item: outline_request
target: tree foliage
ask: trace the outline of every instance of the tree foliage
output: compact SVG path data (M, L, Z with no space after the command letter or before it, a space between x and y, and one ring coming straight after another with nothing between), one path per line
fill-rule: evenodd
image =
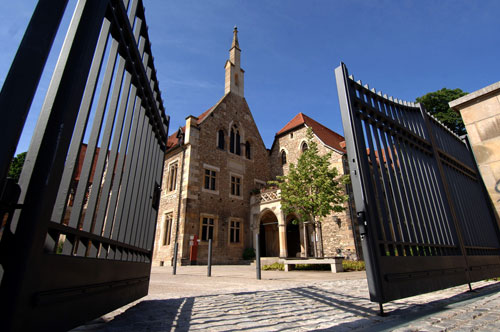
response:
M296 213L301 221L321 222L321 218L325 217L333 211L340 212L344 210L343 204L347 199L342 185L348 181L347 177L339 177L338 171L335 167L331 167L330 161L331 153L320 155L318 149L317 143L313 140L313 134L310 127L307 132L307 141L308 149L302 153L298 160L297 165L291 163L289 167L289 173L285 176L278 176L278 181L271 181L271 183L277 185L281 192L281 204L282 210L286 213Z
M17 182L19 179L25 160L25 159L27 152L24 152L19 154L14 157L9 168L8 175L8 177L12 178Z
M456 89L450 89L444 88L434 92L427 93L426 95L416 98L416 102L420 103L424 106L426 110L458 135L462 135L466 134L465 127L460 115L449 107L448 103L467 94L467 93L458 88Z

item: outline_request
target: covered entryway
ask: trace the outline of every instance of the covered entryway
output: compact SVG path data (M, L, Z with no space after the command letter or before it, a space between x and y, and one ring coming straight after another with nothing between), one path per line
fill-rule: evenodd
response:
M260 252L263 257L279 257L280 249L279 251L279 247L278 220L275 214L271 211L267 211L260 217L260 226L259 230L260 236Z
M287 218L286 229L287 253L287 257L301 257L301 248L300 231L298 222L296 217L290 214Z

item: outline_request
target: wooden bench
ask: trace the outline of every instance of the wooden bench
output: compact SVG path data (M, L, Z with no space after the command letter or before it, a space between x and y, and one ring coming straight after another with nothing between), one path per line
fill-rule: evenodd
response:
M344 259L344 257L330 257L326 258L320 258L298 259L285 259L283 260L285 272L289 271L294 270L296 264L307 264L311 265L326 264L330 264L332 273L343 272L342 262Z

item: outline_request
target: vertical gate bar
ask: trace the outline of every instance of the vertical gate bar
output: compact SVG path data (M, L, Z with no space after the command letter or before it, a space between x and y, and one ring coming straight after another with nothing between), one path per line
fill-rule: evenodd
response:
M380 137L377 126L374 126L373 130L376 146L379 152L380 169L382 176L382 183L383 185L389 213L390 217L390 221L392 225L391 234L393 243L395 241L399 242L402 241L401 231L398 226L399 222L399 215L394 205L394 188L393 184L389 182L389 175L386 173L390 173L389 167L391 167L390 162L388 148L382 145L381 146ZM391 191L393 195L391 198Z
M407 194L410 198L412 204L409 208L412 216L412 232L417 243L423 243L424 241L423 233L422 233L419 221L422 218L420 208L419 210L420 203L417 196L415 188L415 183L413 182L414 176L411 164L410 156L412 152L411 150L412 148L408 141L402 140L399 145L400 159L403 163L406 176L403 177L404 181L407 192ZM420 255L419 248L414 246L412 248L413 251L412 254L414 256Z
M157 147L158 155L156 163L157 164L156 177L155 185L157 184L161 190L162 186L163 173L164 165L164 159L165 151L159 146ZM157 215L159 211L157 210L153 212L153 221L150 225L148 231L146 240L145 245L148 250L153 250L154 238L157 220ZM181 171L180 179L179 190L181 190L182 182L182 173Z
M125 204L125 200L131 189L130 190L129 182L132 164L137 155L137 151L139 148L139 142L141 137L144 114L141 112L142 104L140 97L136 96L131 130L129 136L128 144L125 153L124 169L122 173L122 179L116 199L118 200L115 216L115 220L112 232L111 238L121 242L120 238L123 231L122 227L126 227L124 224L122 219L123 209L129 207Z
M133 217L133 221L130 237L130 244L136 246L137 246L137 241L140 236L143 227L147 220L147 216L143 214L143 209L145 205L145 201L147 198L147 187L149 184L149 174L151 170L150 156L149 154L151 150L151 128L149 123L147 121L146 130L145 145L142 152L141 164L136 174L136 180L138 181L138 185L134 190L135 197L132 198L133 204L129 214Z
M462 229L459 223L456 212L456 208L451 195L447 178L446 178L440 156L436 146L435 137L429 121L427 113L421 104L420 107L421 114L424 119L427 131L432 148L434 156L435 156L439 173L442 180L441 184L442 184L447 202L448 200L449 210L455 227L460 248L463 256L466 269L465 275L468 283L470 284L471 280L469 268L469 264L465 247L462 233Z
M135 170L137 164L144 123L144 112L142 106L142 102L140 98L137 98L136 103L137 124L134 123L135 131L131 132L133 139L131 146L129 147L130 151L126 150L128 154L123 175L123 179L118 202L117 212L115 218L115 223L118 223L119 227L114 227L112 238L120 242L124 242L128 219L127 216L130 205L130 197L132 193Z
M133 27L134 27L134 19L137 15L138 0L130 0L127 9L129 13L129 17L128 15L130 26Z
M144 214L146 218L146 224L142 227L140 236L139 236L137 244L139 247L148 249L146 246L147 242L147 238L149 235L149 229L152 222L155 222L151 220L152 216L157 214L154 211L152 198L156 198L154 196L156 190L155 185L157 182L157 176L159 148L157 141L153 137L151 156L152 154L150 174L149 185L146 191L146 200L145 205L143 208Z
M393 168L390 172L391 178L391 184L396 191L393 197L399 198L399 204L397 204L399 217L399 227L403 241L405 243L414 241L411 233L408 227L412 219L408 211L408 201L404 185L401 178L403 171L401 162L399 159L398 149L394 141L397 140L396 133L390 132L382 133L383 144L390 152L390 157L392 161ZM403 255L409 255L409 248L405 244ZM400 224L404 221L404 225Z
M403 181L407 179L405 172L405 162L401 159L402 157L401 149L399 145L399 140L403 138L401 133L399 137L397 132L392 133L388 131L387 136L389 137L388 142L391 142L394 149L389 149L393 158L393 165L397 166L398 172L394 168L394 176L396 181L403 213L405 224L406 227L402 227L407 242L415 242L415 235L409 228L413 223L414 218L412 215L411 206L408 190L408 185ZM392 113L392 109L386 100L381 102L381 103L388 113L394 114L391 116L397 123L400 123L400 119L396 112ZM405 251L408 251L408 255L410 253L409 248L405 247ZM386 143L386 147L390 145Z
M408 144L402 136L400 140L396 137L393 142L395 144L401 171L402 172L401 181L402 182L406 199L407 217L408 215L407 224L407 229L411 238L411 242L418 243L423 242L418 226L418 218L419 218L417 209L418 203L415 196L414 191L410 182L410 170L407 151L408 147ZM412 256L418 255L417 248L412 245L410 252Z
M70 217L69 226L73 228L77 228L79 224L81 215L83 208L83 202L86 195L88 181L91 174L92 167L95 156L95 151L97 144L104 114L105 108L108 98L110 86L111 86L118 48L118 42L114 39L110 39L112 41L105 73L101 87L100 95L94 116L92 127L82 168L75 196L75 204L73 205L72 212Z
M87 203L87 207L82 227L82 231L92 231L92 226L98 201L101 191L103 173L105 169L109 154L109 147L116 117L119 99L122 92L122 88L125 65L125 60L118 54L119 59L112 93L106 113L107 113L103 131L101 135L101 144L95 165L95 169L92 181L92 188Z
M384 252L381 254L386 257L388 249L392 255L393 253L392 244L389 246L388 241L394 242L394 240L389 238L391 234L387 224L383 221L389 220L385 207L384 200L384 195L380 183L379 169L380 165L377 163L376 152L373 142L372 135L370 127L371 125L369 121L365 119L364 125L369 148L369 157L371 162L372 168L371 167L372 172L371 179L375 186L375 195L374 204L378 205L378 208L381 213L380 217L376 219L377 227L379 235L378 241L382 240L384 243ZM379 150L379 159L381 159Z
M93 102L95 95L98 78L102 67L104 55L109 35L110 21L105 18L101 30L96 49L89 74L87 83L78 115L73 137L71 141L66 163L52 216L52 220L59 223L63 221L66 208L69 191L73 178L77 160L80 152L80 149L87 124L91 106Z
M139 239L143 228L146 224L147 217L144 210L146 203L146 201L150 195L149 186L152 164L152 156L151 154L154 142L152 136L152 131L151 126L148 122L148 126L146 134L146 144L141 164L142 170L139 175L140 179L139 186L137 192L137 197L135 200L135 222L132 231L130 243L136 247Z
M129 237L133 220L130 216L130 209L133 203L132 199L136 187L137 169L144 143L145 134L146 118L144 114L144 109L141 105L140 110L140 114L137 138L135 143L134 152L132 159L132 163L130 165L128 175L128 183L126 192L124 194L124 199L120 201L118 213L117 217L119 217L121 221L118 240L121 242L128 244Z
M22 196L20 200L25 205L17 214L11 228L15 233L16 239L10 249L16 253L16 261L5 270L0 291L1 308L4 315L1 326L6 330L26 330L25 326L31 322L27 318L33 311L32 298L44 270L41 261L46 234L64 167L64 163L83 94L102 22L108 1L92 2L81 1L77 4L42 108L21 175Z
M437 226L437 221L438 223L436 212L435 200L433 200L430 179L426 171L426 162L429 161L429 156L424 152L420 151L419 166L419 173L421 174L423 187L424 189L423 194L425 198L428 218L426 221L428 229L430 230L430 237L433 244L442 243L439 239L439 232ZM436 250L432 249L434 255Z
M122 95L115 127L116 129L111 146L106 174L102 187L102 191L98 209L93 233L99 235L103 234L104 220L110 197L110 192L113 180L121 174L115 173L118 169L117 161L119 149L120 140L122 140L124 135L128 135L128 131L124 124L128 114L126 114L127 104L133 104L132 94L131 75L127 70L125 74L124 86L123 91L127 93ZM132 110L130 106L128 110Z
M123 172L125 160L127 155L127 147L133 145L133 134L136 129L133 127L131 131L132 119L134 119L134 126L137 122L137 108L138 110L136 95L137 88L132 83L128 106L127 107L125 124L120 145L116 173L113 183L111 194L111 198L105 219L106 223L105 228L103 233L103 237L110 238L112 231L115 227L119 228L119 224L115 224L115 218L116 206L122 183L124 183L123 178L124 172Z
M441 219L440 225L442 227L445 239L445 244L450 245L456 245L451 227L450 222L445 204L443 200L444 193L442 191L439 185L437 176L436 171L437 165L434 163L429 163L429 170L431 177L432 182L434 186L437 197L437 201L439 208ZM449 253L449 249L446 249L448 255Z
M421 229L422 233L424 246L423 247L423 254L426 256L431 255L430 249L428 245L432 243L432 234L430 231L428 221L430 217L429 214L426 197L424 185L424 180L422 175L420 171L420 152L417 147L410 156L412 171L413 169L413 180L415 184L416 194L420 203L419 207L421 214L421 219L419 219L419 225Z
M25 32L0 92L0 112L2 118L10 120L0 122L0 170L0 181L7 177L9 167L17 147L18 141L20 137L46 62L68 2L68 0L39 0Z
M146 171L147 156L146 154L148 145L150 138L150 127L147 115L144 124L143 135L141 142L139 159L135 174L134 183L132 194L131 207L128 214L128 226L124 243L133 245L140 221L136 213L139 211L143 192L142 191L144 184L144 178Z
M147 134L148 120L146 116L144 107L141 107L141 115L142 121L140 130L141 132L140 140L138 142L138 149L134 151L135 157L131 168L129 181L132 181L127 189L127 195L126 212L122 216L125 222L123 226L127 226L120 230L120 241L125 243L130 244L130 238L134 224L135 200L137 196L137 190L140 179L140 172L142 168L142 158L144 151L144 147Z
M370 186L366 187L364 182L369 181L370 175L366 172L369 168L366 152L366 147L363 141L357 138L363 137L360 121L349 111L355 105L351 105L351 94L355 94L351 89L350 82L345 64L341 63L341 65L335 69L335 73L340 106L346 144L346 148L349 161L349 167L353 192L356 202L363 202L356 205L356 210L361 218L365 213L365 220L361 219L362 226L366 227L366 234L362 240L363 250L365 254L365 262L367 269L367 279L370 292L370 298L372 301L383 302L385 295L383 291L382 280L379 261L380 261L380 249L376 242L378 237L375 226L370 222L372 218L377 218L377 213L372 201L374 196ZM363 192L364 187L367 189L368 201ZM360 145L354 145L354 141L360 141Z
M439 204L438 203L438 192L437 194L433 178L430 172L430 164L433 162L430 156L425 154L426 159L423 162L422 166L424 175L427 180L428 187L427 188L429 195L429 201L431 204L432 213L433 217L433 233L435 234L439 244L446 244L444 233L442 227L442 219L443 219ZM441 249L439 249L440 255L444 255Z
M396 170L396 166L394 162L392 148L387 143L385 135L390 133L384 131L381 127L379 135L377 128L375 128L375 134L377 145L379 150L385 151L386 161L387 175L384 171L384 177L387 176L386 180L385 178L387 188L386 189L388 193L392 193L392 196L387 195L389 200L390 206L394 215L393 224L394 232L396 236L396 241L400 242L404 242L405 238L403 235L403 231L401 225L401 221L403 218L400 208L395 199L399 196L399 188L394 178L393 172ZM403 255L405 251L400 248L398 255Z

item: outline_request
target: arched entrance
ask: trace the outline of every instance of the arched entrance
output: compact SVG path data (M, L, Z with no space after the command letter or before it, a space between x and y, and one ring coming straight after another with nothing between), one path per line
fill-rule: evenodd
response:
M299 225L296 220L295 216L291 215L286 218L286 233L287 245L288 257L300 257L301 251L301 243Z
M261 216L260 221L260 251L262 257L279 257L279 245L278 224L278 220L275 214L271 211L267 211Z

